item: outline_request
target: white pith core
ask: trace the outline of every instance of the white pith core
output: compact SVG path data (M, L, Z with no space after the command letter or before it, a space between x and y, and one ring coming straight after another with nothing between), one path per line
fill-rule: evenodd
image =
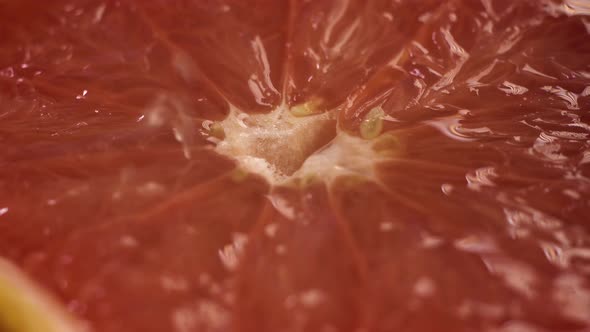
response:
M281 106L267 114L248 115L232 107L228 116L218 124L223 130L224 138L217 142L216 151L221 154L235 159L244 170L261 175L273 184L283 183L295 178L315 177L328 181L341 174L354 174L370 177L374 176L374 164L381 157L373 148L373 141L352 136L338 129L335 112L331 112L299 117L294 116L287 107Z

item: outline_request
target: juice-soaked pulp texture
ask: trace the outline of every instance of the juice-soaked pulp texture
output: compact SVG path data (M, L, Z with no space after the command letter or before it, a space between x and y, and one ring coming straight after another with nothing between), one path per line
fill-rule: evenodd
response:
M580 0L278 1L274 0L140 1L20 1L0 1L0 256L11 261L57 299L65 309L95 332L152 331L413 331L588 331L590 318L590 5Z

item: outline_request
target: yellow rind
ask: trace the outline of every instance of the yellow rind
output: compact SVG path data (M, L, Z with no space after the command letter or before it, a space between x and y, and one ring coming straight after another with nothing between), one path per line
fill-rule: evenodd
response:
M75 321L56 300L55 300L27 277L15 265L0 257L0 331L7 332L81 332L85 331L81 324Z

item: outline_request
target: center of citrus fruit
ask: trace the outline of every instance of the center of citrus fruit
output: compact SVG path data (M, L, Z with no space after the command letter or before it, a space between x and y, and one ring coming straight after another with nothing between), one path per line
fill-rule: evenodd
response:
M342 173L361 173L365 175L373 175L372 167L379 154L372 148L374 141L348 135L337 128L336 113L330 112L315 114L297 106L290 109L284 106L280 106L268 114L247 114L233 108L227 118L218 123L210 125L210 134L220 139L217 143L216 151L237 160L238 164L247 171L261 175L272 183L283 182L289 179L315 176L326 179Z
M217 145L218 152L238 160L242 167L260 174L268 178L281 178L293 175L309 156L330 142L336 136L336 122L332 113L325 113L307 116L295 116L285 107L280 107L267 114L247 114L233 109L227 118L215 126L212 130L222 130L223 139Z

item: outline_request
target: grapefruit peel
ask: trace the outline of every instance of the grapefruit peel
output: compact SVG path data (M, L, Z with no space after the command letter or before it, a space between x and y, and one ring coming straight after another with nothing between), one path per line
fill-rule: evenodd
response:
M0 330L8 332L81 332L86 331L79 322L76 322L55 300L36 285L15 266L6 260L0 257Z

